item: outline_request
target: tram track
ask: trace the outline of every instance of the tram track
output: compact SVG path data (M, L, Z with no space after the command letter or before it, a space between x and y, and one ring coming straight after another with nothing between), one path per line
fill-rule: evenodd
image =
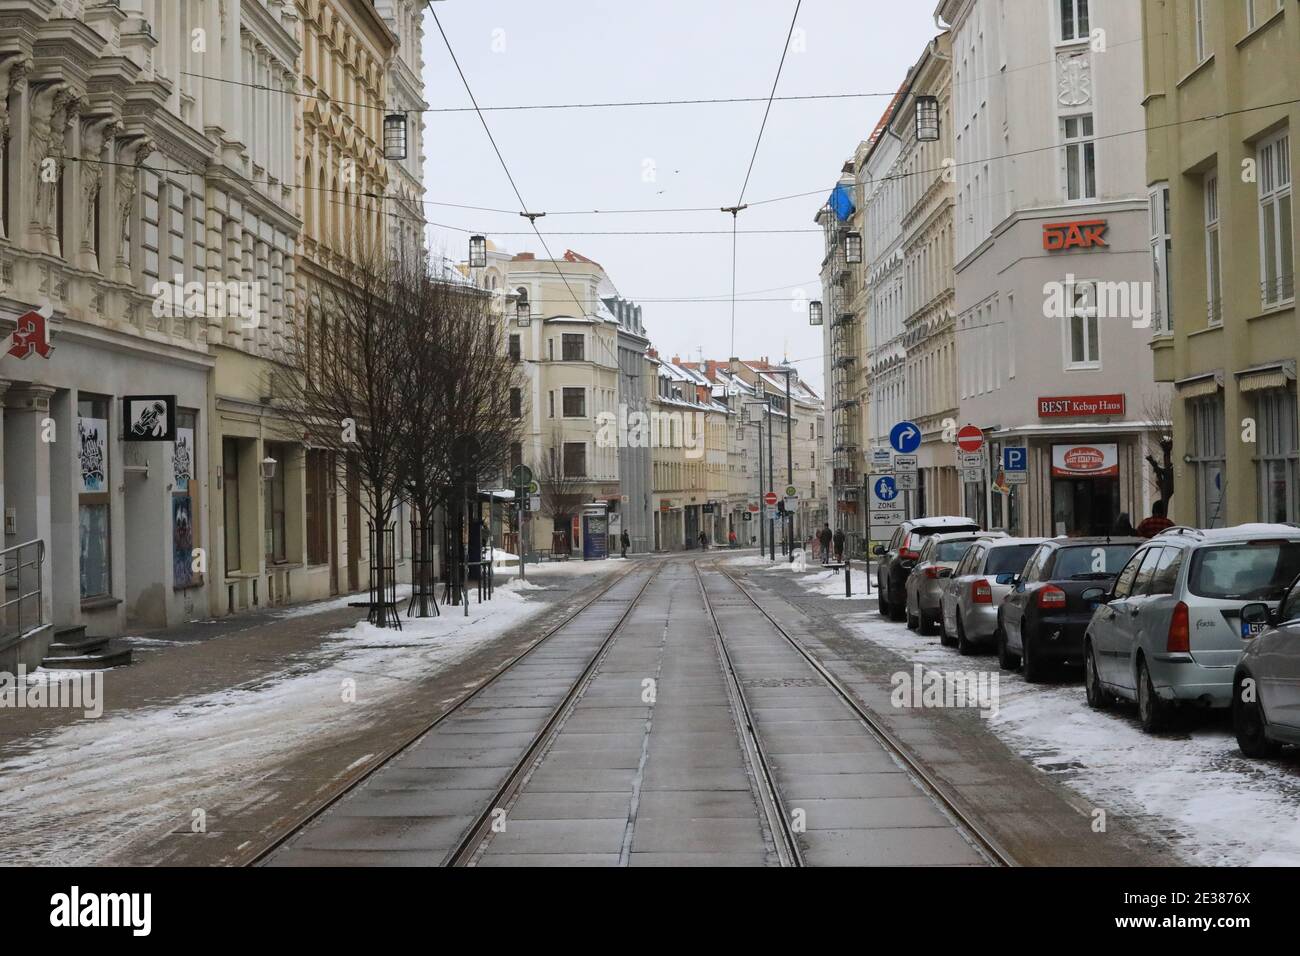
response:
M249 867L261 866L321 817L362 786L428 734L469 707L501 678L598 603L636 571L630 568L551 627L539 638L495 669L489 677L431 720L384 753L380 758L362 767L331 796L305 814L242 864ZM628 608L594 654L575 683L575 690L589 679L623 623L661 569L661 564L651 572L628 604ZM570 704L576 693L573 689L562 701L528 750L521 764L535 756L541 737L547 733ZM476 821L470 833L479 828L499 804L499 793ZM515 772L507 780L507 785L519 775Z
M966 838L996 866L1017 866L1016 861L982 825L965 811L948 786L924 765L871 711L861 704L855 696L807 647L768 612L731 573L714 563L711 568L749 602L857 718L880 745L906 768L921 789L931 797L956 824ZM746 703L745 710L749 732L753 739L767 784L773 788L773 799L780 812L773 824L780 826L783 837L798 847L798 841L791 829L791 817L781 801L770 763L763 754L761 738L753 724L752 713ZM704 581L703 573L697 563L696 571L734 685L743 702L744 698L743 686L733 666Z

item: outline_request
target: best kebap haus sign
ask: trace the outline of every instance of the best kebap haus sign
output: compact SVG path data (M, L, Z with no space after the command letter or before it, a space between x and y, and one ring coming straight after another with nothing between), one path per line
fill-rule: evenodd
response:
M1052 477L1083 477L1092 478L1117 477L1119 472L1117 444L1101 444L1052 445Z
M1125 414L1125 394L1065 396L1038 397L1038 414L1039 418L1064 417L1097 417L1120 416Z

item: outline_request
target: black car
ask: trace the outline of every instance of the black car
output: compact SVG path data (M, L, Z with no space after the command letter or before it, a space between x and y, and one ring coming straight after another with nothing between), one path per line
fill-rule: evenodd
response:
M888 546L877 545L873 552L878 557L877 578L879 609L881 615L893 620L902 620L905 614L906 598L905 587L907 577L914 566L926 538L935 534L965 532L977 532L981 529L976 521L965 517L937 516L904 521L895 531Z
M1030 682L1041 680L1049 663L1083 664L1083 637L1096 605L1094 598L1098 590L1107 591L1121 568L1145 539L1134 537L1055 538L1042 543L1032 555L1000 607L997 640L1000 667L1011 671L1023 665L1023 677Z

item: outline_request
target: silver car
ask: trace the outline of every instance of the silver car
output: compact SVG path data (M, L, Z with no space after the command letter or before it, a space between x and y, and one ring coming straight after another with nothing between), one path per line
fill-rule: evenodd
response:
M1284 743L1300 746L1300 578L1292 584L1275 613L1266 602L1247 604L1241 611L1241 632L1246 644L1235 673L1232 703L1234 729L1242 753L1249 757L1276 756Z
M1006 536L1001 532L982 532L978 534L964 533L937 534L927 538L918 558L905 583L905 614L908 628L925 635L931 634L939 619L942 588L961 559L976 541Z
M1092 708L1104 708L1116 697L1137 703L1140 722L1149 733L1164 728L1174 707L1185 704L1226 709L1232 702L1233 679L1248 639L1243 638L1242 608L1256 602L1274 610L1300 571L1300 528L1275 524L1248 524L1224 529L1200 530L1173 527L1157 535L1133 554L1108 592L1091 595L1099 603L1085 633L1084 659L1087 699Z
M972 654L978 645L992 645L996 638L998 606L1010 591L1013 577L1022 572L1029 558L1045 538L1003 537L977 541L960 561L941 592L940 612L940 638L945 647L955 643L962 654Z

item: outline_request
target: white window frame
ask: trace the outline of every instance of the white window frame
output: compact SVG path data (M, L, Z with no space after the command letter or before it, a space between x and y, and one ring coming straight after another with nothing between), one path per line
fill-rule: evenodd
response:
M1094 201L1097 195L1095 118L1090 112L1060 117L1059 128L1062 145L1062 189L1066 201L1075 202ZM1077 172L1079 195L1073 197L1070 193L1070 176L1072 169ZM1078 132L1074 137L1069 134L1070 123L1077 123ZM1086 123L1090 132L1083 132ZM1091 173L1091 189L1089 189L1089 177Z
M1062 0L1057 6L1058 17L1060 15L1060 28L1059 35L1061 43L1070 43L1088 39L1091 34L1091 21L1089 0ZM1067 26L1063 8L1064 4L1069 4L1071 8L1071 27L1072 35L1067 35ZM1079 25L1081 20L1086 21L1084 29L1080 32Z
M1148 195L1151 226L1150 244L1156 301L1154 333L1159 334L1173 332L1173 313L1172 284L1170 268L1172 240L1168 219L1170 188L1168 182L1160 182L1153 185Z
M1097 286L1094 280L1078 280L1066 286L1067 296L1067 309L1063 325L1064 368L1068 371L1101 369L1101 359L1100 330L1097 303ZM1081 359L1075 359L1073 346L1074 338L1073 333L1076 320L1082 320L1082 340L1085 356ZM1090 296L1091 304L1079 309L1080 293ZM1095 355L1091 347L1091 341L1094 337L1096 341ZM1088 336L1090 326L1094 334Z
M1247 33L1251 32L1268 21L1274 15L1283 9L1285 0L1275 0L1271 11L1267 9L1261 13L1258 8L1259 4L1268 2L1265 0L1245 0L1247 25Z
M1292 241L1294 214L1289 129L1260 142L1257 152L1257 176L1259 191L1259 239L1261 304L1266 310L1284 307L1294 302L1294 248L1289 257L1284 252ZM1267 214L1271 208L1273 212L1273 229L1274 261L1270 264L1267 253L1268 239ZM1281 213L1284 204L1289 211L1288 216L1292 223L1283 227ZM1272 279L1269 275L1270 266L1277 271Z
M1203 63L1208 59L1211 54L1208 44L1206 17L1205 0L1192 0L1192 17L1194 48L1196 56L1196 65Z
M1219 196L1217 171L1205 175L1203 188L1205 233L1207 319L1210 326L1222 325L1222 270Z
M1268 487L1274 465L1281 467L1285 489L1286 514L1283 520L1293 522L1300 516L1300 450L1298 450L1296 394L1291 387L1276 389L1268 389L1256 393L1256 415L1259 426L1256 463L1258 490L1258 517L1260 521L1272 521L1267 511L1270 496Z

